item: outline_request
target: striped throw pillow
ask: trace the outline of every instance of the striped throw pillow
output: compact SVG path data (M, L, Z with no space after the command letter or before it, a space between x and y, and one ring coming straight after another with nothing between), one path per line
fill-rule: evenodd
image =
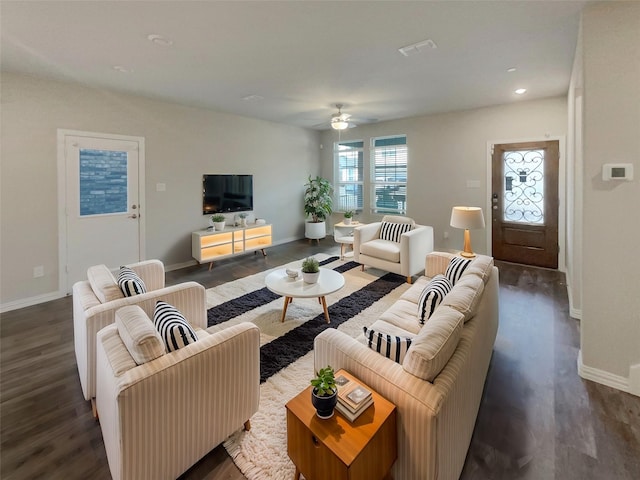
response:
M440 274L433 277L423 290L419 298L418 305L418 315L419 323L422 325L431 317L435 310L452 288L452 284L445 275Z
M372 349L390 359L398 363L402 363L407 352L412 343L412 339L407 337L400 337L379 332L363 327L364 335L367 341L367 346Z
M135 271L130 268L121 265L118 277L117 282L125 297L129 297L147 292L144 281L137 275Z
M445 272L445 275L450 281L453 287L460 278L471 263L472 261L471 259L467 259L460 257L455 257L451 259L451 260Z
M197 337L194 331L186 319L174 306L162 301L157 301L154 313L154 325L160 334L166 346L167 352L172 352L195 342Z
M383 221L381 227L380 235L380 239L385 240L392 241L398 243L400 242L401 236L404 233L412 230L412 225L407 223L403 223L387 222Z

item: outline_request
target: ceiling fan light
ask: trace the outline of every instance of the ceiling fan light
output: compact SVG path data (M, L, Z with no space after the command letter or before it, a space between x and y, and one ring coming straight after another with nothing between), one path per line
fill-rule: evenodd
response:
M338 119L336 120L331 122L331 125L333 129L338 130L342 130L347 129L349 125L348 122Z

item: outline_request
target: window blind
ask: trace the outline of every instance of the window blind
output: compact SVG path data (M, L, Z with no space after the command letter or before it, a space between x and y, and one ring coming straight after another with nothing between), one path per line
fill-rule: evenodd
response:
M406 214L408 150L406 143L406 136L400 136L372 138L371 163L372 181L371 188L372 212L384 214Z
M335 143L334 148L334 156L336 164L336 175L334 192L336 197L334 203L340 211L354 210L355 211L362 211L363 207L364 169L364 141L351 141Z

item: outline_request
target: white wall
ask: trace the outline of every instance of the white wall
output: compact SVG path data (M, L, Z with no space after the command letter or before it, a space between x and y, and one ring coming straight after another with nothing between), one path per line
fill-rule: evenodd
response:
M529 140L546 140L547 136L565 138L567 126L567 102L563 97L532 101L519 101L513 104L435 115L425 116L360 126L342 133L341 140L358 139L365 141L365 164L369 158L369 145L371 137L406 133L409 152L409 168L407 214L419 223L434 226L435 247L441 249L461 249L463 244L463 231L450 227L451 208L455 205L479 206L483 208L487 227L486 231L475 231L471 233L473 250L482 253L488 253L490 249L488 242L490 223L487 209L491 185L487 185L490 169L487 146L488 142L495 143ZM325 132L322 136L323 149L321 154L323 175L333 180L333 164L332 153L333 145L338 139L337 132ZM467 180L478 180L481 188L467 188ZM364 222L378 219L367 214L360 217ZM444 231L449 233L449 239L444 238Z
M581 331L581 375L640 395L640 383L630 372L631 367L640 365L640 257L637 252L640 235L640 119L640 2L605 2L585 7L582 20L584 98L583 233L583 301ZM602 164L610 162L633 163L636 178L631 182L601 181Z
M146 202L145 206L146 252L147 258L158 258L170 266L191 262L190 232L208 226L208 216L202 216L201 179L203 173L246 173L254 175L254 213L273 224L274 242L304 237L302 193L308 176L319 173L319 132L208 110L189 107L37 78L2 72L1 159L1 276L0 305L14 304L31 299L47 299L58 292L58 238L56 161L56 134L58 128L140 136L145 137L146 155ZM43 264L45 277L33 279L33 268ZM156 192L156 183L166 183L166 192Z

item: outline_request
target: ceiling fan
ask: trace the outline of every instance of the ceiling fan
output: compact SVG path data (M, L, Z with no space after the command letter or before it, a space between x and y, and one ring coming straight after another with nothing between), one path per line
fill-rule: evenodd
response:
M344 105L340 103L336 104L336 108L338 108L338 112L331 115L331 127L336 130L343 130L349 128L355 127L356 125L349 122L351 115L347 113L342 113L341 110Z

